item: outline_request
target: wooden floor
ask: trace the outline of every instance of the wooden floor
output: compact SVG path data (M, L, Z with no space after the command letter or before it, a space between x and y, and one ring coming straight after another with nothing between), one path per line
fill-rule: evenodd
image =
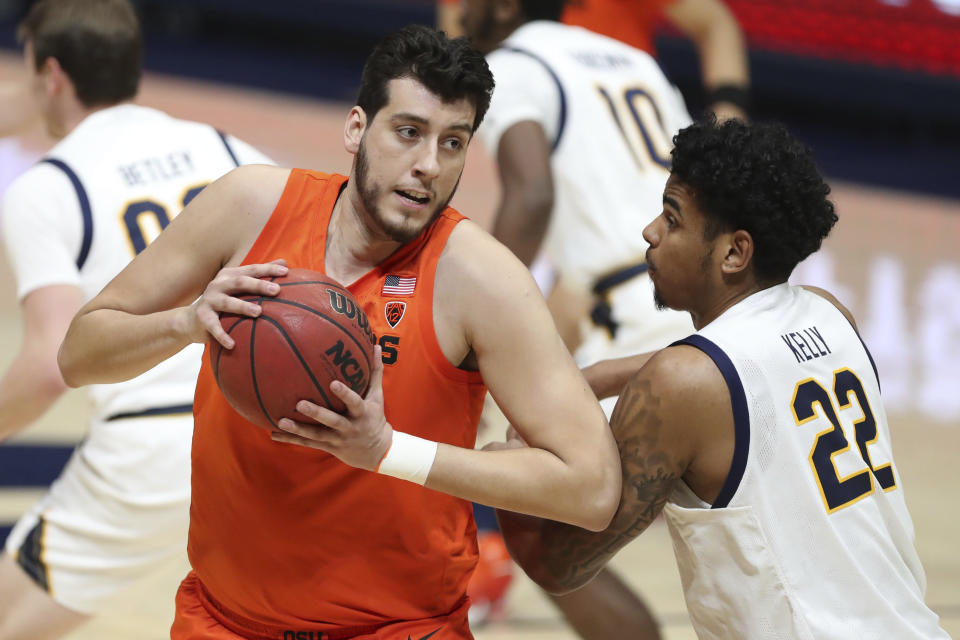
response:
M960 307L960 259L955 248L960 235L960 203L840 184L834 191L842 222L818 259L803 265L798 276L834 289L859 318L868 343L885 345L876 353L893 431L895 455L916 527L917 546L928 576L927 602L938 612L947 631L960 638L960 501L960 473L956 470L960 448ZM283 164L346 172L350 160L342 146L342 123L348 105L331 104L148 75L139 101L180 116L209 122L256 145ZM659 521L613 560L622 575L642 593L661 621L667 640L686 640L696 638L688 622L666 527ZM118 602L114 614L97 619L70 636L71 640L165 638L172 613L172 590L187 569L182 564ZM477 639L559 640L576 637L563 626L552 607L523 575L518 575L511 590L506 619L476 630ZM493 161L478 145L474 145L455 205L482 224L488 224L497 201ZM14 440L18 442L74 442L83 435L86 406L82 393L70 392L35 426ZM10 271L4 260L0 272L0 366L6 366L14 356L21 329ZM50 144L37 128L16 139L0 140L0 187ZM0 521L15 519L40 492L0 487ZM20 61L0 56L0 78L17 71Z

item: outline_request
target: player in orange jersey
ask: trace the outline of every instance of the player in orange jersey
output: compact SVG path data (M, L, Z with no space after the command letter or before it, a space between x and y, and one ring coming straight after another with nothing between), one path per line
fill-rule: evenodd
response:
M189 551L193 570L178 592L173 638L300 637L312 634L325 638L470 638L465 590L478 553L469 500L597 530L607 526L621 490L617 450L599 405L560 340L533 279L512 253L447 205L459 180L469 143L488 106L493 82L484 58L467 44L425 27L408 27L385 38L368 57L357 105L347 114L343 144L355 157L349 177L262 166L241 168L207 187L144 252L75 317L58 358L65 380L72 385L121 380L143 371L191 343L215 339L228 349L234 344L219 324L218 311L257 316L261 308L239 295L274 295L279 287L261 277L284 274L286 265L316 269L350 287L379 337L378 361L364 399L337 382L330 387L349 407L343 416L304 401L296 405L303 421L281 420L273 434L245 422L226 404L205 362L196 390L193 491ZM531 447L520 451L474 451L476 426L487 387Z

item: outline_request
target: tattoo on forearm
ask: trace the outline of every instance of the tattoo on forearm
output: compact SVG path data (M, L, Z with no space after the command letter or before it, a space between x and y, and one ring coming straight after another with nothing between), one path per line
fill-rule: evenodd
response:
M659 399L652 393L650 381L633 382L623 391L611 420L621 457L623 492L620 506L607 530L597 533L554 522L547 523L543 532L542 559L546 569L562 583L576 586L592 577L624 545L644 531L662 510L677 480L682 474L682 463L663 446L659 439L663 426L659 410Z

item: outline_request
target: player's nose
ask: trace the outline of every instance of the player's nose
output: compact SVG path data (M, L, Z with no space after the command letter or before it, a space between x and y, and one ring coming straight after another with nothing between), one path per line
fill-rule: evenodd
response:
M422 144L418 150L413 170L416 175L429 179L433 179L438 177L440 172L439 150L435 144Z
M662 217L662 215L656 218L647 225L642 232L642 236L647 243L652 247L656 246L659 242L660 237L657 225Z

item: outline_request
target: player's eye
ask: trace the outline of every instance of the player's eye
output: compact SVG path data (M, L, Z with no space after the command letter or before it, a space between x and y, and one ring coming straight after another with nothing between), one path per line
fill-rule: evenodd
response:
M447 139L443 144L449 149L456 151L462 149L466 144L459 138L455 137Z
M416 137L418 134L417 128L410 126L404 126L397 129L398 134L402 137L411 139Z

